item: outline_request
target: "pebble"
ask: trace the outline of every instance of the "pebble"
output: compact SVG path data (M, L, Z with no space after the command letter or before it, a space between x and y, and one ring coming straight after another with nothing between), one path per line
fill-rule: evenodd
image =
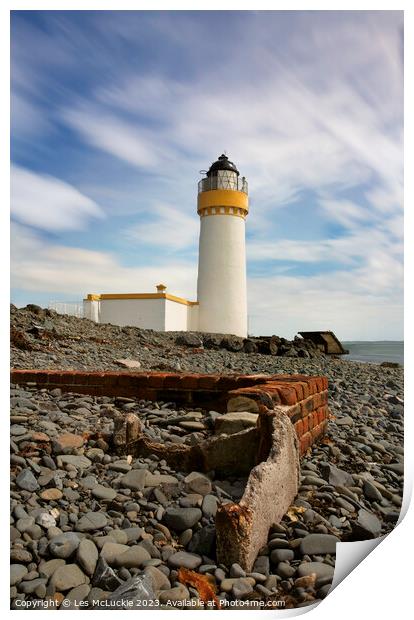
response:
M86 515L82 516L76 524L76 530L82 532L86 532L104 528L107 524L108 520L104 513L100 512L88 512Z
M172 507L166 509L163 519L168 527L178 532L181 532L194 526L202 517L202 511L198 508L176 508Z
M183 567L188 569L193 570L200 566L202 562L202 560L199 555L194 554L183 551L178 551L170 556L168 559L168 564L173 567L178 568Z
M64 592L87 582L87 577L76 564L65 564L64 566L60 566L53 574L50 580L50 584L55 587L57 591Z
M204 475L198 472L192 472L184 478L184 482L188 491L199 494L203 496L208 495L212 489L212 485L210 480Z
M95 570L98 559L98 551L95 545L91 540L85 538L81 540L79 545L77 549L77 560L80 566L87 575L92 576Z
M11 541L11 561L25 577L11 587L12 597L48 597L52 574L68 566L78 566L83 582L55 593L56 598L105 597L142 570L156 572L159 586L156 591L188 590L189 596L197 596L195 588L177 585L179 562L174 566L174 556L181 553L196 557L196 572L215 575L217 582L225 586L219 597L241 600L250 587L259 599L285 592L300 605L325 596L332 580L336 540L374 537L392 530L401 504L403 472L401 433L402 393L402 371L322 358L298 359L205 349L202 354L180 356L181 368L195 372L248 372L327 374L330 380L330 408L335 417L328 426L329 444L317 444L302 460L302 486L294 506L305 508L294 523L285 518L272 527L268 544L262 547L247 578L235 567L216 566L214 517L218 501L237 501L242 495L245 482L214 480L214 472L182 472L153 455L138 460L133 456L115 456L109 447L114 411L136 411L143 422L145 434L161 443L168 440L194 445L203 439L222 414L186 410L173 403L141 401L130 398L95 397L37 389L35 385L22 388L13 385L12 456L13 471ZM129 329L73 321L76 336L84 330L110 330L108 340L122 338L127 345L101 367L108 370L114 359L134 359ZM73 351L81 346L90 352L68 361L72 354L62 348L56 359L71 366L99 368L99 357L92 364L87 356L99 350L105 360L110 344L98 348L85 337L69 342ZM122 553L113 559L111 567L99 554L107 543L124 545L134 567L121 565ZM154 348L138 346L141 369L148 369L148 360L167 359L157 343ZM13 350L14 359L27 360L16 367L32 367L42 363L42 353ZM174 335L130 331L150 339L174 339ZM102 523L90 523L89 514L103 515ZM32 442L34 453L24 456L25 442ZM51 318L66 326L73 320L69 317ZM75 540L55 543L66 534L75 534ZM55 451L50 455L43 452L42 441ZM384 382L390 382L390 396L384 391ZM251 579L234 588L234 580ZM64 446L61 436L74 435ZM51 340L51 346L60 347L61 340ZM23 582L27 593L18 590ZM130 473L131 485L124 483ZM89 526L82 528L86 516ZM197 428L184 428L195 423Z
M29 469L25 469L20 472L16 478L16 483L20 488L31 492L36 491L39 487L38 483L31 470Z
M10 585L13 586L21 581L25 575L29 574L28 573L27 567L21 564L11 564L10 567Z
M275 549L271 552L270 556L271 560L274 564L276 564L280 562L284 562L289 561L294 559L294 551L289 549Z
M159 595L159 600L161 604L165 604L169 602L185 601L190 599L190 594L186 586L182 584L180 584L173 588L161 591Z
M302 539L300 545L300 551L302 555L313 555L336 554L336 543L340 542L340 539L335 536L327 534L310 534Z

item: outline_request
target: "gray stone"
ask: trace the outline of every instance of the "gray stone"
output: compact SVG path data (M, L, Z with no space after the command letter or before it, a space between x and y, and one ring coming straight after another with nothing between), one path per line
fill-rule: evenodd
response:
M286 562L279 562L276 569L276 573L283 579L287 579L291 577L295 574L296 570L296 569Z
M302 555L315 555L336 554L336 543L340 542L340 539L335 536L327 534L317 534L313 533L303 538L300 544L300 551Z
M120 461L113 462L108 465L108 469L118 472L125 473L129 472L132 469L130 464L126 461L124 461L120 460Z
M33 526L35 522L34 518L32 517L26 517L24 518L19 519L16 523L16 527L19 531L19 532L23 533Z
M49 551L52 556L65 559L72 555L76 551L79 546L80 542L80 538L76 533L72 532L66 532L51 539L49 543Z
M123 583L113 592L108 597L107 601L121 601L125 604L125 601L131 601L131 605L126 609L137 609L142 611L143 607L143 601L154 601L156 598L155 593L153 590L151 577L145 574L143 575L135 575L127 581Z
M98 551L94 543L90 539L84 538L80 543L77 550L77 560L79 564L87 575L92 576L95 570L98 559Z
M204 555L210 557L212 556L216 537L215 525L209 525L199 529L194 532L191 540L188 545L188 551L201 555Z
M299 578L300 577L311 575L312 573L316 573L316 579L325 578L333 578L334 572L334 568L327 564L320 562L307 562L299 565L297 570Z
M212 517L216 515L218 502L218 498L213 495L208 494L204 497L201 508L204 515L208 518Z
M178 568L182 567L193 570L202 564L202 559L198 555L190 553L184 551L180 551L175 553L168 558L168 564L173 567Z
M11 564L10 567L10 585L13 586L19 583L28 572L27 567L21 564Z
M173 476L165 474L154 474L146 470L144 484L145 487L154 487L165 484L166 485L178 485L178 479Z
M363 539L370 538L375 538L381 535L381 529L382 525L380 520L372 513L366 510L361 508L358 512L358 516L357 521L352 523L353 529L356 530Z
M335 424L339 426L352 426L354 423L354 421L352 417L350 416L345 416L338 418L335 420Z
M274 549L273 551L272 549L270 556L271 560L274 564L278 564L279 562L283 562L293 560L294 558L294 551L293 551L289 549Z
M163 519L168 527L178 532L180 532L192 527L202 518L202 511L198 508L178 508L170 507L166 509Z
M255 562L253 567L253 571L261 574L267 577L269 576L270 570L270 564L269 557L267 556L258 556Z
M74 609L75 610L79 609L79 602L84 601L88 596L91 590L90 585L86 584L82 584L72 589L66 593L65 598L66 603L63 609L68 610Z
M87 476L79 479L79 484L82 488L87 489L91 489L95 488L98 483L96 477L91 475Z
M199 494L204 496L210 493L212 489L211 481L203 474L194 471L189 474L184 478L184 482L188 491Z
M122 585L122 581L118 578L113 569L109 567L103 557L99 557L94 574L92 580L92 585L96 587L111 591L117 588Z
M139 545L134 546L130 547L124 552L115 558L115 566L128 568L141 567L144 562L151 559L151 555L146 549Z
M106 516L101 512L89 512L81 517L76 524L76 530L82 532L92 531L94 530L101 529L107 525L108 521Z
M87 577L76 564L67 564L56 569L51 578L50 582L56 589L58 591L64 592L87 582Z
M382 495L378 489L377 490L376 486L366 479L363 484L363 490L364 494L367 499L379 502L382 500Z
M193 534L192 529L188 528L190 529L185 530L180 534L179 539L179 544L186 548L187 545L191 539Z
M134 490L143 490L145 485L145 481L147 470L143 469L132 469L125 475L120 479L120 483L122 487L128 488Z
M46 579L42 578L37 578L30 581L21 581L18 588L20 592L21 592L25 594L32 594L40 587L46 585Z
M18 436L23 435L27 432L27 429L23 426L16 424L14 424L10 426L10 434L14 436Z
M144 569L144 573L150 577L154 590L159 590L167 588L169 589L171 585L168 578L162 571L157 568L153 566L148 566Z
M233 563L230 568L230 577L240 578L242 577L246 577L246 573L242 567L237 563Z
M113 564L117 558L119 556L129 550L129 547L126 545L113 542L106 542L103 546L100 555L109 565Z
M137 369L141 368L141 364L138 360L130 359L118 359L114 360L114 363L122 367L130 369Z
M185 601L190 599L190 594L186 586L182 584L180 584L173 588L166 590L161 591L159 595L159 600L161 604L165 604L169 602Z
M40 488L37 481L35 477L30 469L25 469L20 472L16 478L16 484L22 489L30 492L34 492Z
M324 463L320 465L322 473L323 478L330 484L334 486L353 486L354 483L352 475L345 471L340 469L334 465L328 463Z
M109 500L109 501L113 500L116 496L117 495L117 491L111 488L103 486L104 485L96 485L92 490L92 494L95 498L105 500Z
M73 455L57 455L57 462L59 467L66 464L66 465L70 464L80 470L89 468L93 464L87 457L80 455L81 456Z
M33 557L31 553L26 549L24 549L20 547L16 547L11 549L10 556L11 561L14 562L19 563L23 562L24 563L28 563L32 561Z
M244 411L237 411L224 414L215 419L215 433L218 434L228 434L226 435L237 433L248 428L255 427L257 422L258 414Z
M249 583L242 579L237 579L233 584L231 591L235 599L243 599L253 592L253 586Z
M40 576L46 576L48 579L52 576L56 569L66 564L64 559L52 559L54 560L49 560L40 564L39 569Z

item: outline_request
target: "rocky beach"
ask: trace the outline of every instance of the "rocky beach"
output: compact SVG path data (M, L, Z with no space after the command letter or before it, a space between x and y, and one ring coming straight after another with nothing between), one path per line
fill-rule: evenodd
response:
M325 356L312 345L299 339L289 341L278 337L241 339L197 334L161 333L136 328L102 325L31 306L23 309L11 308L11 367L25 369L114 370L127 372L162 371L232 374L293 374L322 375L328 377L330 418L325 438L312 446L301 460L301 482L298 495L280 523L272 525L267 543L260 551L251 572L246 573L239 565L218 564L215 552L215 515L218 505L240 499L246 479L216 477L215 472L184 472L151 454L148 458L120 457L110 448L115 416L134 413L142 420L147 437L161 442L193 444L220 428L222 414L211 409L181 407L174 402L156 402L123 397L94 396L44 389L32 384L11 384L11 608L115 608L119 601L133 601L138 608L202 608L207 602L224 609L238 607L248 608L299 607L321 600L328 594L334 571L336 542L370 539L390 532L398 520L403 490L403 372L402 368L352 362ZM255 424L246 414L243 424Z

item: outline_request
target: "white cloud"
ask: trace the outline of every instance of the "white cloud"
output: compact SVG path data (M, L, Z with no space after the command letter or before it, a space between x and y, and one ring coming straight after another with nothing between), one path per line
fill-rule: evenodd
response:
M80 298L89 293L102 293L155 292L155 286L162 280L173 294L194 298L196 282L196 265L182 261L167 261L156 266L149 264L136 267L124 267L113 254L47 243L27 228L13 223L11 231L12 269L11 274L12 286L30 291L45 291L55 294L68 294Z
M199 231L199 221L196 215L190 216L175 207L163 204L164 205L155 205L147 214L148 218L140 224L125 230L125 236L131 240L136 241L153 246L162 247L166 252L188 248L197 243Z
M172 290L185 296L196 287L196 264L173 262L154 268L154 258L192 247L199 231L194 198L197 170L206 167L224 148L249 180L251 207L249 229L248 257L264 275L249 280L250 307L254 332L293 335L299 329L335 329L341 338L401 337L402 272L402 127L401 12L344 12L297 12L284 33L284 20L264 19L264 12L234 15L237 28L232 34L239 44L224 44L220 36L212 47L208 23L187 15L173 23L158 16L142 20L96 20L101 33L130 44L139 36L141 42L161 32L167 49L192 50L193 71L176 77L166 58L145 74L126 59L121 68L108 49L91 50L93 61L102 72L100 86L83 101L68 99L60 117L87 144L136 168L137 185L119 200L145 217L145 225L132 227L124 234L148 247L148 265L126 268L109 253L46 245L20 228L24 242L16 256L24 268L13 275L23 289L76 293L150 290L170 272ZM93 207L84 195L74 201L54 185L47 202L23 195L20 221L57 230L92 215ZM294 201L303 202L308 194L315 198L314 216L335 231L335 236L303 241L279 236L278 220ZM293 277L276 262L339 264L335 273ZM53 195L61 195L65 207L60 218L52 201ZM82 28L74 33L74 41L86 46ZM210 60L216 53L223 59L219 63ZM47 49L53 49L53 37L47 40ZM61 58L63 69L71 55ZM68 45L70 27L63 38ZM297 221L299 229L307 223ZM24 79L17 82L23 90Z
M49 231L77 230L84 228L90 218L103 217L103 213L99 206L72 186L56 178L46 175L33 172L15 165L11 169L11 215L22 223Z

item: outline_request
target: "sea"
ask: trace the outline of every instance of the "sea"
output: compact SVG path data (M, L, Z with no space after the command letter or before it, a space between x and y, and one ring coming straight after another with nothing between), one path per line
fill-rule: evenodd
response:
M341 356L342 359L347 359L357 361L379 364L383 362L396 362L404 366L404 341L342 341L344 348L349 350L349 354Z

